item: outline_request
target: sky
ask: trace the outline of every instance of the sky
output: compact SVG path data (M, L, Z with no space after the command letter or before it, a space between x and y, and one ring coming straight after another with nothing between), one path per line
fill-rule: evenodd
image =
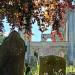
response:
M6 16L5 19L3 19L4 31L4 35L7 36L8 36L8 35L10 31L9 23L7 21Z
M51 30L51 25L48 29L48 30L43 33L39 30L39 28L37 24L37 23L36 21L33 25L32 23L32 33L33 33L32 37L32 41L41 41L41 34L50 34ZM6 16L4 20L3 19L4 29L4 35L7 36L8 36L8 35L10 31L9 23L7 21ZM51 41L51 39L46 40L49 41ZM16 28L16 30L17 30L17 29Z

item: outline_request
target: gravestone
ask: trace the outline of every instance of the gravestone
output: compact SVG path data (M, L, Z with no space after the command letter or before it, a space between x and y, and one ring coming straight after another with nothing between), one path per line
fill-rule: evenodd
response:
M66 63L65 59L61 57L55 56L51 55L53 56L49 55L51 56L40 57L40 66L39 75L45 75L43 74L54 75L66 75Z
M12 31L7 38L6 37L2 44L0 48L0 75L23 75L24 71L24 60L25 54L26 48L25 50L26 47L24 41L23 41L18 33L19 32L13 31Z

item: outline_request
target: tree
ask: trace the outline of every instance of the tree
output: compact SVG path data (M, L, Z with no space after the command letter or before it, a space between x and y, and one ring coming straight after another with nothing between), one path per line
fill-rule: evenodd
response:
M21 38L19 34L15 31L11 32L7 38L6 37L2 44L0 48L0 75L23 75L24 67L24 60L25 54L26 48L25 50L26 46L25 48L25 43Z
M30 35L32 34L31 29L32 28L31 24L35 22L36 21L37 21L39 28L40 31L43 32L51 25L52 25L52 31L55 31L55 33L58 33L54 35L51 36L53 36L52 39L56 39L54 38L57 34L62 41L62 36L59 35L60 29L59 31L60 27L64 28L63 25L64 27L65 23L66 20L64 16L65 16L67 8L68 9L72 9L75 7L72 5L72 1L70 0L63 0L62 2L59 0L1 0L0 3L0 7L1 5L0 10L0 20L1 20L6 16L9 23L10 23L10 27L11 25L13 30L16 26L20 29L20 30L25 29L25 33L29 34ZM2 31L3 27L4 26L0 25L0 31ZM45 10L42 10L42 6L44 9ZM54 34L53 32L51 33ZM33 19L34 17L34 21Z

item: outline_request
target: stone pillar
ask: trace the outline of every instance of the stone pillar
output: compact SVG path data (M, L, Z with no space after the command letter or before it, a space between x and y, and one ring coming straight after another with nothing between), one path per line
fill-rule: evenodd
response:
M74 51L75 47L75 9L71 10L69 10L68 13L68 39L69 43L68 48L68 57L70 62L73 63L73 61L75 58L75 49Z

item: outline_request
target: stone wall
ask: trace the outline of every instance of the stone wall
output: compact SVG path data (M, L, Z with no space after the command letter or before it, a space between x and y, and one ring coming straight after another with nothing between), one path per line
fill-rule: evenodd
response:
M33 56L35 51L38 52L39 57L40 56L44 56L53 55L63 57L66 55L67 49L67 42L58 42L54 43L50 42L31 42L30 45L30 49L31 53L30 51L31 55L32 56Z

